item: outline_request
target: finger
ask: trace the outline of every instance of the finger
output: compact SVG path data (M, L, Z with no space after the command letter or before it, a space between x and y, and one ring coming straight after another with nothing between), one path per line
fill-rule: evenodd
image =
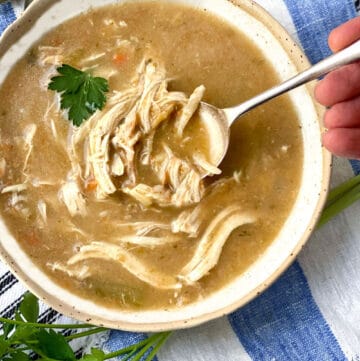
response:
M360 17L357 17L343 24L336 28L330 33L328 41L330 47L332 51L336 52L348 46L360 38Z
M357 97L351 100L339 103L336 104L326 111L324 118L324 122L326 127L330 129L335 128L360 128L360 97Z
M355 159L360 159L360 129L353 129L335 128L337 129L332 129L323 135L323 145L331 152L336 155L348 158Z
M322 80L318 83L315 89L315 96L318 101L322 104L326 106L331 106L339 102L345 101L357 96L360 95L360 63L355 63L343 67L330 73Z

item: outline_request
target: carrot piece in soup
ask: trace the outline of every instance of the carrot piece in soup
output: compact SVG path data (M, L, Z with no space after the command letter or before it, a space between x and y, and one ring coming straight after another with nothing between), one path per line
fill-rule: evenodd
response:
M32 229L27 232L22 234L22 238L26 241L25 242L31 246L37 246L40 244L40 240L35 229Z
M94 179L88 179L85 184L85 191L88 192L92 192L96 190L97 186L97 181Z
M120 65L121 65L127 61L127 56L126 54L118 53L116 54L114 54L113 58L113 62L114 64L119 66Z

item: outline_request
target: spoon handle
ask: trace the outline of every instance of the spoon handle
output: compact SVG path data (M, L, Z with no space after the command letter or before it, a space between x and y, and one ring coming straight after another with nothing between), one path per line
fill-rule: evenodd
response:
M239 105L232 108L228 108L224 110L229 120L229 126L243 114L257 106L286 92L317 78L339 67L353 62L360 59L360 39L348 47L328 57L314 65L308 69L280 84L246 101Z

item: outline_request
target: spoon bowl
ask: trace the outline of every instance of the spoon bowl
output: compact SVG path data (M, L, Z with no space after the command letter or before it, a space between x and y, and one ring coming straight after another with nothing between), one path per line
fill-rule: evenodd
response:
M210 151L210 160L212 164L218 166L226 155L229 144L230 130L231 125L243 115L252 109L274 98L320 77L340 67L356 61L360 59L360 39L351 45L335 54L328 57L295 76L284 82L279 84L240 104L231 108L221 109L215 107L207 103L202 102L199 109L199 115L205 126L209 135L211 148Z

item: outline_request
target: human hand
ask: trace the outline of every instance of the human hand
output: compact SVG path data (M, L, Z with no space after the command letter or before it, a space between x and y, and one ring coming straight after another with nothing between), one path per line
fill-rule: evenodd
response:
M324 118L324 122L328 130L323 136L323 144L328 150L337 155L349 158L360 159L360 61L343 67L330 73L316 85L315 96L318 102L330 108L326 112ZM343 24L331 32L328 40L331 51L336 52L348 46L360 38L360 17L351 20Z

